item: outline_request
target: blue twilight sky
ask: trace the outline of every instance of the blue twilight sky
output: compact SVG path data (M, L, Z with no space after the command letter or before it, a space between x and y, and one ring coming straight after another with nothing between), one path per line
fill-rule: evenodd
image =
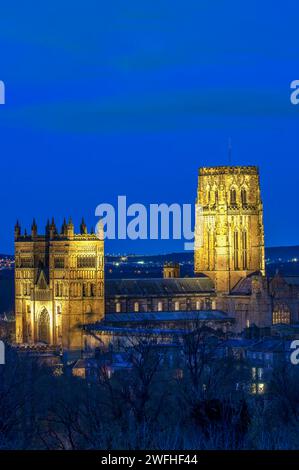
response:
M281 2L254 0L243 2L239 0L165 0L57 1L11 0L0 4L0 79L6 84L6 106L0 106L0 252L13 253L13 227L17 217L28 228L34 215L40 227L53 215L60 224L64 215L72 215L76 225L84 213L89 226L95 225L95 207L102 202L115 202L118 195L127 195L128 202L156 203L195 202L198 166L228 164L228 138L232 139L232 158L234 164L256 164L260 167L265 216L266 242L268 246L298 244L299 107L290 104L290 82L299 78L299 53L297 1L287 0ZM133 242L107 242L106 252L166 252L184 249L181 241Z

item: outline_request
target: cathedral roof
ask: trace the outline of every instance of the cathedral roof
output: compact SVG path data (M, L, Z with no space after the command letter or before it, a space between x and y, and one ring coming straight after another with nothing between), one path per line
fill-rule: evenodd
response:
M98 331L120 333L126 333L135 331L139 334L143 333L150 334L157 334L164 335L181 333L186 331L186 326L190 321L193 325L194 322L227 322L231 323L235 320L225 312L218 310L211 310L207 311L181 311L159 312L112 314L106 314L103 320L90 324L85 325L85 329L89 331ZM151 328L147 327L151 324ZM171 323L171 328L168 327ZM141 328L144 324L144 329Z
M246 277L246 278L241 279L231 291L231 294L236 295L251 295L252 291L252 280L250 277Z
M246 277L239 280L238 282L233 288L230 293L232 295L251 295L252 293L252 280L254 277L261 276L261 273L258 271L254 271L256 272L251 273Z
M200 277L196 278L174 278L128 279L110 279L105 281L105 293L106 297L121 296L144 297L168 296L182 294L180 295L214 292L214 285L212 280L207 277Z
M129 322L136 323L153 321L156 322L165 322L169 321L172 322L176 321L180 322L191 321L214 321L231 320L232 318L226 313L222 311L218 310L203 310L201 311L178 311L156 312L125 313L106 314L104 320L105 324L109 323L125 323Z

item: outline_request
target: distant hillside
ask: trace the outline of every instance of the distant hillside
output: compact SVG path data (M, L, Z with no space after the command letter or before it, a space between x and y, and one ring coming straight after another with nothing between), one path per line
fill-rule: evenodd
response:
M126 258L128 263L137 263L141 261L144 261L148 263L158 263L163 264L164 262L168 262L173 261L183 263L189 262L193 262L194 257L193 252L176 252L172 253L153 255L127 255ZM107 254L106 259L107 262L113 262L118 261L124 257L120 256L116 256Z
M286 246L284 247L269 247L265 249L265 251L266 259L272 262L281 261L286 261L284 262L290 261L294 259L299 259L299 246Z
M192 250L187 252L178 252L154 255L133 255L135 254L127 255L126 258L128 263L132 263L142 261L157 263L157 264L166 262L173 261L181 263L188 263L193 262L193 254ZM285 262L290 261L297 258L299 259L299 245L297 246L267 247L265 248L265 252L266 258L269 262L278 262L282 261ZM112 255L106 254L106 262L114 262L120 260L121 256L117 255ZM7 258L14 259L13 255L0 254L0 258Z
M130 263L141 261L157 263L162 263L166 262L171 261L182 263L193 263L194 256L192 251L188 252L177 252L165 254L151 255L127 255L127 262ZM297 246L275 247L269 247L265 248L265 254L267 261L272 262L286 262L291 261L295 259L299 259L299 245ZM109 262L113 262L118 261L121 257L107 254L106 259Z

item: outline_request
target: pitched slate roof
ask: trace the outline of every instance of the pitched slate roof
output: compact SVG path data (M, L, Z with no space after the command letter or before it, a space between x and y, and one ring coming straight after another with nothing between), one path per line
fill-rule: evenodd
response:
M142 279L110 279L105 282L105 297L124 296L141 297L159 296L161 297L182 294L180 295L214 292L214 285L212 280L207 277L201 277L197 278L172 278L166 279L162 278Z
M179 329L157 328L145 328L137 327L133 328L130 326L115 326L107 325L99 323L100 324L87 325L89 326L85 328L89 331L99 331L109 333L129 334L130 335L135 334L139 335L143 334L150 335L168 336L169 335L181 335L186 331L183 329Z
M252 278L256 276L261 276L261 273L258 271L254 271L256 272L250 273L247 277L240 279L240 280L234 287L229 294L234 295L251 295L252 293Z
M218 310L207 310L205 311L175 311L159 312L137 313L126 313L106 314L101 324L119 324L124 323L161 322L173 322L180 321L178 322L189 321L213 321L232 320L232 318L225 312Z
M241 279L232 290L231 293L233 295L250 295L252 292L252 279L248 277Z

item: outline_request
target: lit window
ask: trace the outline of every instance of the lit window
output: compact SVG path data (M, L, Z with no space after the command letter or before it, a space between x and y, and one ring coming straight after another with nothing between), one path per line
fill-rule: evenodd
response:
M258 387L257 390L258 394L262 394L265 393L265 384L263 383L258 383Z
M256 368L254 367L252 367L252 379L256 379Z
M120 313L121 311L121 304L122 303L118 302L116 304L116 313Z
M285 305L277 305L274 309L272 316L272 320L273 324L277 324L281 323L286 324L290 324L290 312L289 308Z
M198 299L198 301L196 301L196 310L200 310L201 308L201 303Z
M138 302L134 302L134 312L139 312L139 303Z
M180 305L178 301L176 301L175 304L175 311L179 311L180 307Z
M162 311L163 309L163 305L161 301L159 301L158 304L158 311Z

